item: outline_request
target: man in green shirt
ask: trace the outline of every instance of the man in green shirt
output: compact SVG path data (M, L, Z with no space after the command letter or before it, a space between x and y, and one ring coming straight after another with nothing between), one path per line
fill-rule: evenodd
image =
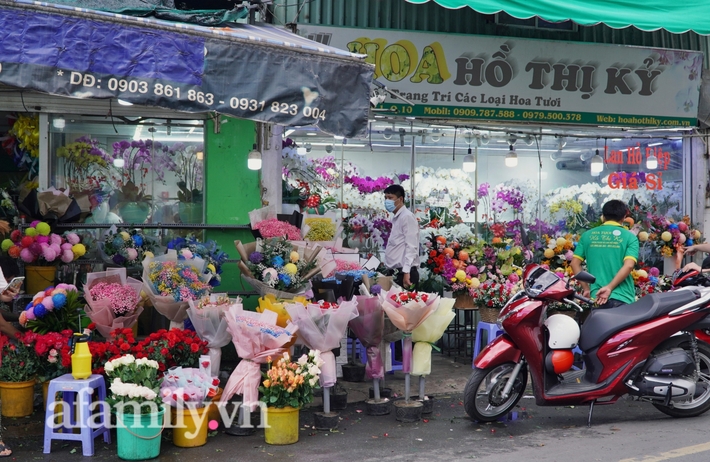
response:
M628 214L628 208L624 202L617 200L610 200L602 207L602 225L587 231L582 235L575 249L571 264L575 275L582 270L582 263L586 261L588 272L595 276L596 280L590 287L585 283L581 283L586 297L592 296L600 308L611 308L622 305L635 302L635 289L631 273L638 259L639 247L638 237L620 224Z

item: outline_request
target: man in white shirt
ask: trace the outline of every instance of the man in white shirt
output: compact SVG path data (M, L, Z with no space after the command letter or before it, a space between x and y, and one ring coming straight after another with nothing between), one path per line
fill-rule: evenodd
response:
M393 215L390 236L385 251L385 265L395 277L395 282L406 289L415 288L419 281L418 268L420 264L419 255L419 225L412 212L404 206L404 188L399 185L391 185L385 189L385 209Z

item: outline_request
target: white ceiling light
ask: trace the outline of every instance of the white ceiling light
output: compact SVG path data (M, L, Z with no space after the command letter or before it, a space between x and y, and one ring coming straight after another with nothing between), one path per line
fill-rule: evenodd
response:
M438 128L434 128L431 134L430 133L430 137L433 142L437 142L440 140L441 134L441 130Z
M64 118L62 117L58 117L53 119L53 127L59 130L63 130L66 126L66 122Z
M658 162L657 158L655 154L651 154L647 159L646 161L646 165L647 169L652 170L656 169L658 166Z
M117 158L113 160L113 165L117 168L123 168L125 164L125 160L122 158Z
M262 165L262 154L257 150L257 146L255 143L252 150L248 155L248 169L253 170L260 170Z
M391 139L393 134L393 130L389 127L385 129L383 133L383 137L385 140L389 140Z
M462 168L464 172L469 173L475 172L476 168L476 161L474 156L470 147L469 146L468 153L464 158Z
M122 99L117 99L118 104L124 106L131 106L134 104L130 102Z
M483 145L488 145L490 141L490 134L486 133L482 133L480 136L480 143Z
M516 151L515 153L515 148L511 143L509 152L506 154L505 159L505 165L508 167L516 167L518 163L518 157Z
M591 162L591 172L593 176L596 176L604 170L604 162L603 158L599 155L599 150L596 150L596 154L592 157ZM596 173L597 175L593 175Z
M203 160L204 158L204 153L203 151L200 151L196 152L196 159L199 160Z

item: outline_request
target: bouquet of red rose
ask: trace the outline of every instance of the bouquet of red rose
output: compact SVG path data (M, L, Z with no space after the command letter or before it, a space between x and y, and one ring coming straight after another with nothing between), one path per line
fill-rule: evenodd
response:
M163 372L173 367L199 367L199 360L200 356L208 353L207 342L200 339L194 331L173 328L169 331L162 329L156 332L152 333L145 339L140 342L134 347L134 351L137 358L145 357L159 362L159 371Z
M49 332L45 334L37 335L34 345L35 352L39 359L39 368L38 377L41 382L47 382L71 371L71 350L69 343L74 331L68 330L64 330L60 332Z

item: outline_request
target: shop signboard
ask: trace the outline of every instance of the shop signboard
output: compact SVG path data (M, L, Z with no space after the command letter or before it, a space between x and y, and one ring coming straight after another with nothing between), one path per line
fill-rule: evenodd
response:
M645 126L684 127L696 125L703 54L699 52L600 44L577 43L490 36L429 33L395 30L355 29L300 24L299 34L328 45L367 55L367 61L375 65L375 78L390 90L413 102L412 106L389 94L377 108L388 109L401 115L442 119L459 119L582 124L601 126Z
M21 7L0 5L0 82L14 87L74 98L117 98L134 104L162 107L191 113L210 112L230 114L242 118L293 126L314 125L329 133L349 137L363 134L367 129L372 66L346 52L322 46L273 27L238 26L232 29L218 29L70 8L26 3Z

